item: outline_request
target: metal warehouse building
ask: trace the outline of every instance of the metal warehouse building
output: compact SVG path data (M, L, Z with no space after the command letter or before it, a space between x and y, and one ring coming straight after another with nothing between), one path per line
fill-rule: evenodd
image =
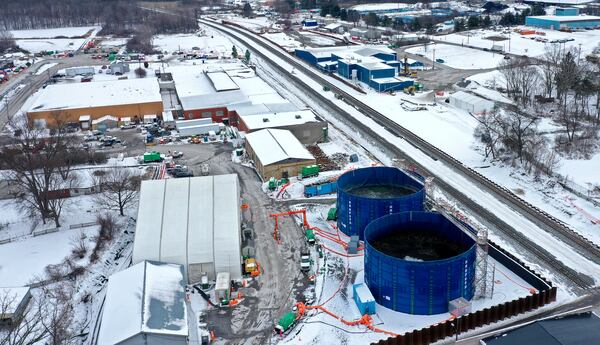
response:
M310 109L306 109L289 112L267 113L251 115L245 115L239 116L238 126L239 130L244 131L249 133L268 128L287 129L303 144L313 144L324 140L328 126L328 124L319 117Z
M302 167L315 164L316 160L289 130L275 129L265 129L246 135L246 151L249 157L254 161L256 169L264 180L273 177L280 178L298 175Z
M183 265L186 278L189 283L199 282L204 271L210 280L214 280L218 272L229 272L233 280L241 279L241 223L239 182L236 174L160 180L142 181L133 253L133 263L150 260Z
M563 28L595 28L600 26L600 16L571 15L563 15L553 16L549 15L547 16L530 16L526 17L525 25L543 28L557 30Z
M58 120L62 122L78 122L81 116L90 116L91 121L109 115L118 118L128 117L142 119L144 115L151 115L160 116L163 111L163 103L158 83L154 78L137 79L81 83L71 83L50 85L40 91L40 94L28 111L28 120L35 122L43 122L51 126Z
M187 345L188 329L188 322L185 298L185 284L183 276L183 267L179 265L147 261L143 261L118 273L111 275L109 279L98 338L98 345Z
M485 99L475 95L463 91L459 91L449 96L449 103L454 106L460 109L464 110L473 114L481 114L486 113L492 111L494 106L494 102Z

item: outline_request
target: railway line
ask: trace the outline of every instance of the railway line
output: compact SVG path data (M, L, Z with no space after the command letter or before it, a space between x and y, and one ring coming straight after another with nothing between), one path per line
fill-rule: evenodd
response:
M507 189L490 180L462 163L362 102L324 78L323 74L305 65L285 52L264 41L255 34L228 22L217 22L201 18L202 23L232 36L252 50L258 56L267 61L271 60L263 50L264 49L280 58L297 70L307 75L317 83L329 86L332 91L342 96L344 101L372 119L392 134L405 140L433 159L438 160L451 167L520 213L527 219L571 247L584 257L595 263L600 263L600 248L596 245L570 228L563 222L517 196ZM436 183L444 192L451 196L472 212L481 216L487 223L500 231L517 245L533 255L542 263L551 268L569 283L582 290L589 289L595 285L594 279L567 266L545 249L508 224L499 217L470 198L462 192L444 181L443 177L436 176ZM406 159L419 168L419 172L425 176L435 176L429 169L410 158L396 146L386 140L373 130L359 121L299 78L289 78L295 85L335 113L340 114L344 119L397 157ZM289 71L275 63L271 63L273 67L283 74L289 74Z

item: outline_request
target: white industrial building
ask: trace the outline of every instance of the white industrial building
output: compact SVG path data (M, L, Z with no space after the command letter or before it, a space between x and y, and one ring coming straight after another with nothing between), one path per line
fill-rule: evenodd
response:
M237 280L242 278L240 190L237 174L171 179L142 181L133 253L133 264L147 260L184 265L185 275L189 283L199 282L204 271L210 280L215 280L217 272L229 272L232 279Z
M491 112L494 106L494 102L485 99L475 95L463 91L459 91L449 96L449 103L453 106L457 108L461 109L473 114L478 115Z
M182 265L144 261L110 276L106 294L98 339L98 345L128 345L132 344L149 345L186 345L188 334L188 321L185 297L185 285Z

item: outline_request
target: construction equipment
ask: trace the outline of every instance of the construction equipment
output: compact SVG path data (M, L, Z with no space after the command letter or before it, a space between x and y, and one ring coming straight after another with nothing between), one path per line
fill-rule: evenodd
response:
M305 232L305 238L308 244L310 245L314 245L315 243L315 238L314 231L311 229L306 229Z
M159 152L155 151L151 151L153 152L148 152L144 153L143 158L143 162L146 163L154 162L158 162L162 161L162 159Z
M298 318L295 312L291 311L281 317L278 322L274 329L275 334L283 335L287 333L295 324L298 319Z
M329 221L336 221L337 219L337 208L335 207L331 207L328 212L327 219Z
M305 272L309 271L311 267L311 263L310 252L308 248L304 246L301 250L301 256L300 267L301 271Z
M252 277L256 277L260 274L259 265L255 258L247 258L244 262L244 272Z
M302 167L299 177L301 179L309 177L318 176L320 171L320 169L318 165L308 165L310 166L306 166Z
M305 228L309 228L309 226L305 209L301 209L301 210L290 211L277 214L271 214L270 217L275 218L275 226L273 234L274 239L279 242L279 235L278 231L279 227L278 218L281 216L287 216L297 214L302 214L303 216L303 225Z

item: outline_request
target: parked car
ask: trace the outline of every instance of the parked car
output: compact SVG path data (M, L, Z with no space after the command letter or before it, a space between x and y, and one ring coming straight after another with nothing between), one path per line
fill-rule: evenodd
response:
M183 152L179 151L173 151L172 153L172 157L175 158L179 158L183 156Z
M172 174L175 178L188 177L192 177L194 176L192 172L190 171L184 170L186 171L176 171Z
M121 130L132 129L136 127L135 124L128 124L126 125L121 125L120 128Z

